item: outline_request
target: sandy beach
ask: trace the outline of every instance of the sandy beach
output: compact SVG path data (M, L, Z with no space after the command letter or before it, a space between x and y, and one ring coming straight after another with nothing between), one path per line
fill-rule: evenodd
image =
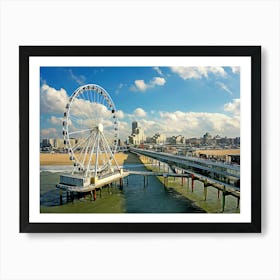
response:
M40 156L40 165L73 165L73 162L69 159L69 155L68 154L54 153L41 153ZM125 153L116 153L115 156L116 160L119 165L123 165L124 161L129 161L130 163L134 163L133 158L131 157L128 158L129 154ZM140 160L137 160L137 164L139 161Z
M40 165L73 165L73 162L69 159L69 155L68 154L56 153L40 153ZM239 155L240 153L240 149L230 149L226 150L200 150L196 151L197 156L199 156L199 154L212 155L218 156L233 155ZM116 160L119 165L123 165L124 161L126 161L126 163L139 163L139 162L138 158L128 153L124 153L120 152L121 153L116 153L115 156Z
M198 157L201 154L212 156L218 156L235 155L240 155L240 149L225 149L221 150L215 149L217 150L199 150L195 151L195 153Z

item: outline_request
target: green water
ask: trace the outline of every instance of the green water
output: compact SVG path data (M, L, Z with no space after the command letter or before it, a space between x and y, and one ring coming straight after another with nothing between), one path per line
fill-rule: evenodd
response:
M41 173L41 189L40 193L41 197L41 213L124 213L124 196L122 191L120 191L118 187L103 188L102 192L97 191L97 197L96 201L91 201L91 195L87 194L87 195L83 197L77 197L72 201L67 201L67 197L64 191L63 198L63 203L64 204L60 205L60 197L59 190L55 186L59 181L59 177L61 173L54 173L45 171Z
M168 188L164 187L161 181L163 179L153 176L149 176L148 180L148 184L144 187L143 176L137 175L131 175L124 180L124 186L122 191L117 183L110 186L103 187L102 191L97 191L97 199L94 201L89 193L84 196L75 196L74 199L67 198L66 192L63 192L63 199L61 204L59 191L55 186L59 181L59 176L64 172L50 172L45 170L40 172L40 209L41 213L201 213L206 212L219 213L221 209L221 197L217 199L217 190L208 188L207 201L204 201L203 184L196 181L193 194L185 181L183 187L181 183L181 178L176 179L170 178L168 182ZM124 164L124 168L132 170L144 171L148 170L135 155L129 154L128 158ZM236 199L227 195L225 213L235 213L240 211L236 206ZM154 168L152 165L147 168Z

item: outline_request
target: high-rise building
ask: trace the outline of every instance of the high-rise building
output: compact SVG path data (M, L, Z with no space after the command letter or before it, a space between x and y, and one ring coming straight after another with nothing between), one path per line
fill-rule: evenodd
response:
M145 142L145 138L144 131L141 127L139 127L137 122L135 121L133 122L132 123L132 133L129 137L129 143L132 144L137 145L141 144Z
M134 121L132 123L132 134L136 134L136 130L138 127L138 122Z

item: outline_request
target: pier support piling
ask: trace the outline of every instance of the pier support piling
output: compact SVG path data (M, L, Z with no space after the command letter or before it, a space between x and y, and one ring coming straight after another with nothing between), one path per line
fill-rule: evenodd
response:
M224 212L225 206L226 191L225 186L224 187L222 193L222 212Z
M164 177L164 187L167 187L168 183L168 178L166 174Z
M195 177L192 173L191 176L191 189L193 193L194 187L194 183Z
M204 181L204 199L206 202L207 198L207 190L208 184L206 178Z
M62 190L60 188L60 205L64 204L63 203L63 201Z
M119 182L120 184L120 190L123 190L123 179L121 177Z

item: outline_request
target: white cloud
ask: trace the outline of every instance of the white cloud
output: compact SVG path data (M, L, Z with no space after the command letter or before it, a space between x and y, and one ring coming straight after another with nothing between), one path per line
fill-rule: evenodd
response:
M150 87L152 87L156 85L161 86L163 86L166 82L166 80L164 78L160 77L154 77L152 81L150 83Z
M119 94L120 90L124 87L124 84L122 83L120 83L115 91L116 94Z
M217 85L222 89L230 94L234 94L233 93L228 87L228 85L227 87L224 83L220 82L217 82Z
M127 122L123 121L119 121L119 135L120 139L124 140L127 139L128 135L130 135L131 131L131 124L130 126Z
M214 135L215 134L225 135L230 137L239 136L240 132L240 121L238 116L228 116L224 114L218 113L194 112L185 112L178 111L174 112L160 112L160 119L158 120L158 124L160 127L160 132L164 133L169 136L173 135L180 134L184 135L188 137L200 137L207 131Z
M116 113L117 118L119 119L123 119L125 115L124 114L122 110L118 110Z
M63 118L62 117L60 118L53 116L51 116L49 120L50 123L54 125L61 125L62 127Z
M46 84L43 84L41 88L41 95L40 102L41 112L46 113L54 113L61 114L65 111L65 107L68 102L68 96L65 90L61 88L60 90L57 90L51 87Z
M144 92L148 87L147 83L146 85L144 81L145 80L135 80L134 83L136 87L136 89L137 89Z
M159 75L163 76L163 74L160 68L158 67L153 67L153 68Z
M146 115L146 113L142 108L138 108L134 110L134 115L137 117L145 117Z
M64 120L64 118L62 117L51 116L49 120L48 121L52 124L56 126L58 126L62 127L62 124ZM72 125L72 121L70 119L68 122L69 125Z
M231 67L232 73L236 74L239 73L240 73L240 67L238 66L234 66L236 67Z
M85 76L81 75L78 76L73 73L72 69L70 69L69 72L71 77L74 81L80 85L84 85L86 81L86 80Z
M134 85L130 87L130 90L135 91L139 91L144 92L148 89L152 88L156 86L163 86L166 82L166 80L164 78L160 77L154 77L152 80L147 83L146 84L144 80L136 80L134 81Z
M235 137L240 135L240 119L238 115L229 116L225 114L217 113L195 112L188 112L176 111L174 112L157 112L156 117L152 119L148 119L143 118L139 121L140 125L144 130L146 136L153 136L156 132L161 133L167 136L179 135L179 134L183 135L187 137L200 137L208 131L213 135L217 135L217 134L230 137ZM127 136L131 133L129 129L127 131Z
M179 67L175 66L177 67L171 67L171 71L177 74L183 79L185 80L190 79L199 79L204 78L202 77L208 78L209 73L211 73L217 76L225 77L227 75L223 67L218 66L216 67Z
M41 135L41 137L49 138L53 138L58 136L58 133L56 128L48 128L44 129L41 129L40 133Z
M235 115L240 115L240 99L233 99L233 102L228 103L224 105L224 110L227 112L229 112Z

